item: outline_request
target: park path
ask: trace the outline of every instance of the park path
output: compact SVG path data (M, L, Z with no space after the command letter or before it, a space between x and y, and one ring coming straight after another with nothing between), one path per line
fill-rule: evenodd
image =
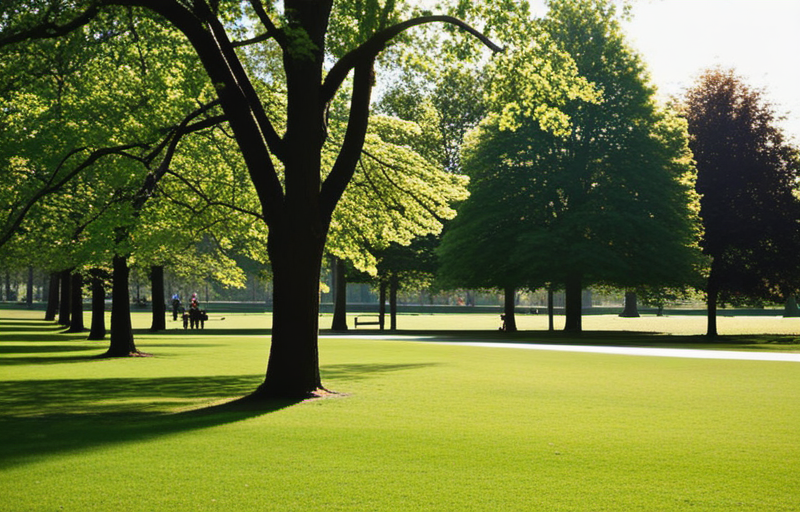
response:
M566 345L516 343L470 342L455 342L455 344L471 346L515 348L521 349L610 354L615 355L646 356L709 359L749 360L758 361L779 361L800 362L800 353L755 352L745 351L715 350L671 348L596 346Z
M574 352L637 356L690 358L699 359L720 359L735 360L800 362L800 353L787 353L696 349L674 348L634 347L571 345L526 343L513 343L486 341L437 342L435 336L372 335L349 336L345 335L323 335L319 338L395 340L406 341L422 341L443 344L482 347Z

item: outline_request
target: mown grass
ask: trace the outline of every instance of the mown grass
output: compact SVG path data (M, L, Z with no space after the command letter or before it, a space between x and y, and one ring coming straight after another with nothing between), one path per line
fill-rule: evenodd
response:
M553 511L709 510L787 511L800 509L800 443L796 442L800 415L800 368L797 363L653 358L474 347L393 340L323 338L320 345L324 383L342 395L314 401L253 405L228 403L254 389L262 380L268 346L263 315L232 315L200 332L172 330L156 335L146 334L147 315L135 316L138 347L154 357L104 360L91 357L103 352L106 342L88 342L79 335L65 335L25 311L0 312L0 511L213 511L418 510L443 511L530 510ZM624 332L616 331L559 339L563 342L655 343L667 337ZM770 337L750 336L754 346L791 348L791 332L772 332ZM722 346L748 346L743 335ZM695 339L677 334L669 339L687 344ZM480 336L502 336L487 327ZM442 332L442 340L464 337Z

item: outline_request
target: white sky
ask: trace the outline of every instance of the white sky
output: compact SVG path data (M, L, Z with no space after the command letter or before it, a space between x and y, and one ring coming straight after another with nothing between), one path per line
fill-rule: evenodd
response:
M786 118L781 124L786 135L792 138L796 145L800 145L800 0L628 0L633 4L632 21L624 23L628 43L643 57L661 97L680 96L692 85L703 70L717 66L734 69L750 87L764 90L766 99L771 102L777 115ZM543 15L546 11L543 0L530 0L534 15ZM436 0L411 0L424 5L432 5Z
M632 21L625 24L629 44L641 54L651 73L652 79L663 96L680 95L692 85L701 71L713 66L733 67L749 86L765 90L766 97L774 106L776 113L787 118L782 124L787 135L792 137L796 145L800 143L800 0L634 0Z

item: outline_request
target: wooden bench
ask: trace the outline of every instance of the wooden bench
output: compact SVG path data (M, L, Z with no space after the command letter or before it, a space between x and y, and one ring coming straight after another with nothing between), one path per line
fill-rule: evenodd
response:
M355 316L355 328L358 328L359 325L380 325L380 316L371 315L369 316L360 316L362 317ZM368 321L360 320L360 318L367 318L372 319Z

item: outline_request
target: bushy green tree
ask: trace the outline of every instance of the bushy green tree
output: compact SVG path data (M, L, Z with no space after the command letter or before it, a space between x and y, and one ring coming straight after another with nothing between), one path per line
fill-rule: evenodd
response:
M637 55L625 44L614 3L603 0L553 0L542 26L550 42L573 59L578 71L599 95L594 100L568 98L562 110L569 118L569 126L564 130L561 117L548 118L556 130L530 117L530 109L507 102L502 115L490 115L472 135L464 165L472 180L471 199L465 203L445 238L442 251L446 273L471 279L471 285L506 287L536 287L548 282L563 286L567 294L567 330L581 330L581 288L596 282L631 287L647 284L681 284L690 281L695 261L692 249L697 234L692 190L693 170L684 122L668 110L657 106L643 65ZM501 96L509 90L503 87L496 93Z

